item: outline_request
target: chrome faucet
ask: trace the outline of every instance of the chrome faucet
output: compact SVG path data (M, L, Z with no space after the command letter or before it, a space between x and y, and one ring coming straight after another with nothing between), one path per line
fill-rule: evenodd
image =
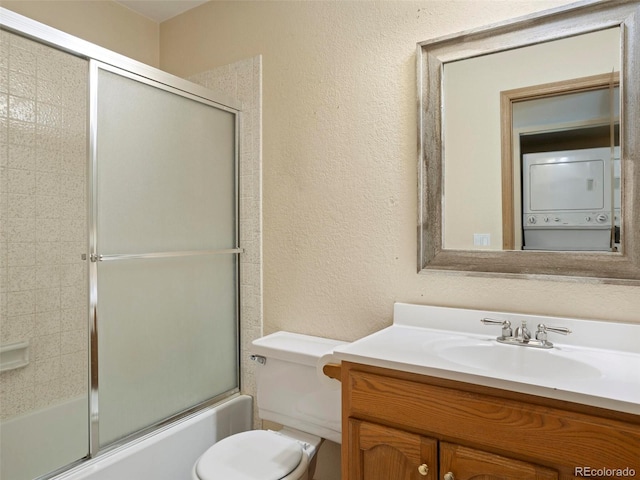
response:
M515 335L515 339L519 344L528 343L531 338L531 334L529 330L526 325L526 320L522 320L522 325L516 328Z
M538 325L534 338L531 337L531 333L527 327L525 319L523 320L521 326L517 327L513 335L510 320L499 321L488 318L484 318L480 321L486 325L502 325L502 335L496 338L498 342L506 344L547 349L553 348L553 343L547 340L547 333L550 332L566 335L572 332L568 328L562 327L556 327L548 326L542 323Z

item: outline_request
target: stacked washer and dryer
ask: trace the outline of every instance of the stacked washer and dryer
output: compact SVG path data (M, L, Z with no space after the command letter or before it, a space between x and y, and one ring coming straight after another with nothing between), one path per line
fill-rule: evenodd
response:
M620 147L608 147L550 152L523 154L522 176L523 236L524 250L593 251L611 251L616 249L619 242L620 222Z

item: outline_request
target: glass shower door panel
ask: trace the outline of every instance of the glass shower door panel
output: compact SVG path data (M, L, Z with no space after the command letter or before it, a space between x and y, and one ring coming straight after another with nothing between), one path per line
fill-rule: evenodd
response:
M102 262L98 264L99 282L98 286L99 304L98 332L99 338L99 396L100 442L103 446L160 421L223 392L237 388L238 373L236 311L236 255L212 255L212 256L133 260L120 262Z
M97 167L98 193L98 248L101 255L235 248L236 244L235 157L235 114L130 78L100 68L98 72Z
M97 96L95 100L97 124L94 172L96 185L94 219L96 230L94 252L98 255L97 270L98 405L99 443L101 447L173 416L238 387L236 166L236 114L200 100L196 97L108 67L99 67L92 72L97 75Z
M0 479L30 480L80 460L88 454L88 297L87 262L82 259L88 240L86 206L88 61L10 32L1 30L0 38L0 198L0 352Z

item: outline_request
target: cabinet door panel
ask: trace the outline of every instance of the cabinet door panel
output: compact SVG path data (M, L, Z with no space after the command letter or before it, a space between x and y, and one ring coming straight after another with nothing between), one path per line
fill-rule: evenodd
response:
M440 470L442 478L448 472L452 472L456 480L511 480L515 479L522 480L557 480L558 476L556 472L547 468L536 465L457 445L440 442Z
M414 434L379 425L354 420L350 420L349 430L352 460L350 458L349 480L437 480L437 441Z

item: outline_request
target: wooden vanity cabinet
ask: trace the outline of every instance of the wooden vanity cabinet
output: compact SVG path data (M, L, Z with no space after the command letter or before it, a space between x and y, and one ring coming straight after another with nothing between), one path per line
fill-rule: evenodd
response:
M564 480L582 478L576 468L633 469L636 475L626 478L640 478L640 416L465 383L351 363L343 361L341 374L343 414L342 480L513 480ZM615 475L595 477L590 478L621 478Z
M554 470L459 445L452 444L385 426L351 419L349 423L349 479L364 480L436 480L440 471L440 479L449 472L451 480L491 479L546 480L555 480L559 477Z

